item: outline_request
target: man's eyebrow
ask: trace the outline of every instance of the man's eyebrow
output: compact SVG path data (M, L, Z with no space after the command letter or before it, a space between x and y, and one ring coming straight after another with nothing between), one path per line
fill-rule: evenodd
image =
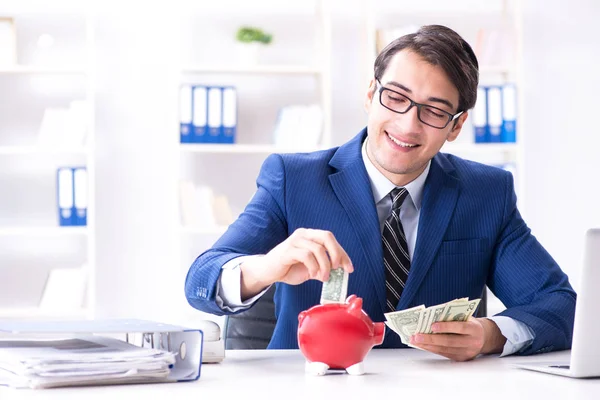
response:
M446 105L452 110L454 110L454 107L452 103L448 100L442 98L434 97L428 97L427 101L440 103ZM407 87L397 82L393 81L390 81L385 84L394 86L410 94L412 94L412 90Z

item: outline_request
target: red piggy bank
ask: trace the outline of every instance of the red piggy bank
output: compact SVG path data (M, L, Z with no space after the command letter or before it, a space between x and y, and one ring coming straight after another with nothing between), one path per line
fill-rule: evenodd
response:
M362 309L362 299L354 295L350 295L344 304L337 303L318 305L299 313L298 339L299 347L306 359L306 372L318 375L323 375L330 369L342 369L352 375L360 375L364 373L364 366L363 361L368 352L375 346L383 342L385 327L383 322L374 323Z

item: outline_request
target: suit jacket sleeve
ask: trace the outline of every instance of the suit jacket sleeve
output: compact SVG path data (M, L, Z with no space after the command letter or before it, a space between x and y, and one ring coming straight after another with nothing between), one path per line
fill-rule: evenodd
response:
M212 248L201 254L192 264L187 275L185 285L185 294L188 301L191 306L201 311L217 315L235 314L243 311L230 312L222 309L216 304L215 295L217 284L223 265L234 258L247 255L265 254L288 237L288 233L285 209L285 172L283 160L280 155L271 155L266 159L261 168L257 181L257 190L244 211L215 244Z
M505 202L503 225L494 250L494 261L488 286L503 303L508 308L500 314L524 323L534 331L535 337L531 345L519 353L524 355L570 348L572 339L576 298L576 294L569 283L568 278L553 259L532 234L518 212L513 184L512 175L507 174L506 182L507 196Z

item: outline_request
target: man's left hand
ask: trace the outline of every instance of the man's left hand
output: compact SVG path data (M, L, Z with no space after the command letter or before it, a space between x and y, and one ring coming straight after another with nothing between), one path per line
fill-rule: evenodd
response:
M412 344L424 350L446 357L455 361L465 361L473 359L480 354L488 354L501 352L504 346L506 340L495 323L487 318L471 318L466 321L437 322L432 325L433 334L424 334L420 333L416 334L411 337L411 344Z

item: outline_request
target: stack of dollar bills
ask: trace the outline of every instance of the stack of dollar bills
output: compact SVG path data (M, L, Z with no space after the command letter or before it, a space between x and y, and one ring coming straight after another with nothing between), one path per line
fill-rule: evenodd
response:
M410 344L410 337L417 333L432 333L431 327L433 323L437 322L456 321L467 321L474 313L481 299L469 300L466 298L461 298L445 303L429 307L422 305L408 309L394 312L386 313L386 325L400 336L402 343L411 347L417 347Z

